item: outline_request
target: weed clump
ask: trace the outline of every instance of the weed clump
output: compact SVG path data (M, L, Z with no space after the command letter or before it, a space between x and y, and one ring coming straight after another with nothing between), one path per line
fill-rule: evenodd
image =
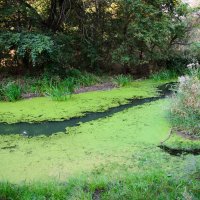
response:
M21 85L16 84L18 83L13 82L9 82L5 85L1 85L0 90L0 100L3 100L13 102L19 100L21 98L22 90L20 86Z
M172 124L175 128L175 129L183 131L186 134L190 134L188 135L200 137L200 81L198 77L199 72L200 68L198 63L194 64L187 65L190 72L189 75L179 77L179 83L176 89L172 99L171 112L171 120Z
M178 76L177 72L172 70L164 70L156 73L152 74L151 74L150 78L156 81L168 80L177 78Z
M114 79L114 83L120 87L124 87L130 85L133 80L131 76L129 75L124 75L123 74L116 76Z

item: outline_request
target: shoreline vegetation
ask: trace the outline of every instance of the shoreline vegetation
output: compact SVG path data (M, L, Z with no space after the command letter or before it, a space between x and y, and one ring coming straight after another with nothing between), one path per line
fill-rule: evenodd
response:
M0 183L0 198L5 200L10 199L17 200L26 199L24 200L33 199L47 199L56 200L67 199L71 200L76 199L88 199L95 200L99 199L108 200L114 200L118 199L122 200L145 199L153 199L157 200L164 199L198 199L200 194L199 189L200 191L198 180L194 180L192 184L187 178L183 179L179 177L172 177L171 175L161 171L157 172L145 173L147 174L139 173L130 173L113 178L106 176L96 174L81 176L79 180L77 177L66 182L60 183L53 182L49 183L23 183L18 185L14 184L6 183Z

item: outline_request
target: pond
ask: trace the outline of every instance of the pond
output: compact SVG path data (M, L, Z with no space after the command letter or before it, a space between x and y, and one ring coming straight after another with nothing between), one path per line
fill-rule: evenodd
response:
M6 134L20 134L28 137L42 135L46 135L48 136L58 132L66 132L66 129L69 127L77 126L81 123L89 122L90 121L95 120L113 115L115 113L120 112L126 109L136 106L151 102L164 98L169 95L170 95L172 86L175 83L168 83L158 87L158 90L161 96L145 98L128 99L128 103L114 107L110 108L107 110L103 112L85 112L83 117L76 117L69 119L61 121L46 121L38 123L27 123L25 122L9 124L5 123L0 123L0 133L1 135Z

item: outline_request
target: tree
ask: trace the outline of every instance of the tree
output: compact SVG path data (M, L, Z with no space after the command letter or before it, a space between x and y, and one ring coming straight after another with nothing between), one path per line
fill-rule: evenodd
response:
M39 0L35 1L29 0L4 0L0 5L0 23L1 33L0 38L2 42L0 46L1 50L1 58L8 57L10 50L15 50L15 59L22 59L26 66L32 67L34 66L42 68L49 66L59 68L63 73L66 68L75 66L94 69L102 68L104 70L114 63L117 63L129 68L137 66L165 63L175 51L174 45L185 40L187 25L184 19L187 14L188 10L186 5L174 0L157 0L153 1L145 0L73 0ZM17 42L18 35L20 39Z

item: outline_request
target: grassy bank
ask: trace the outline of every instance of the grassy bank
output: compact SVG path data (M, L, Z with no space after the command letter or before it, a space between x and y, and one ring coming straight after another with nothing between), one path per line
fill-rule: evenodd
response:
M117 178L112 178L100 175L91 175L87 178L86 176L73 179L63 183L51 183L45 184L37 183L16 185L7 183L0 183L0 199L7 200L17 200L46 199L56 200L70 199L68 200L76 199L95 200L99 199L106 200L115 200L117 199L122 200L155 199L153 200L170 199L198 199L200 196L200 186L198 180L191 181L187 179L180 179L180 177L172 177L162 172L158 171L144 174L127 174Z

